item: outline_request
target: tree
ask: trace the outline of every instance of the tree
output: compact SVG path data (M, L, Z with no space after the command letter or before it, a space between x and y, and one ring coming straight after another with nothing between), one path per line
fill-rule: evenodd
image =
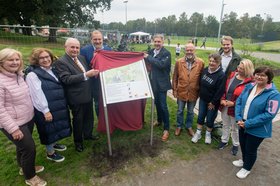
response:
M222 30L222 32L220 32L224 35L229 35L233 37L237 37L237 28L239 27L237 27L239 19L238 21L237 17L238 17L237 13L233 12L230 12L230 14L225 14L223 21Z
M10 20L10 17L13 25L17 20L19 24L27 26L31 26L31 24L48 25L51 27L56 27L68 25L72 27L84 25L90 21L94 19L94 15L96 12L97 8L109 9L111 5L111 0L58 0L18 0L14 3L11 3L10 0L1 0L0 3L1 10L8 10L1 13L1 17ZM56 41L56 29L50 29L49 41L54 42ZM11 18L14 16L16 18Z
M188 18L186 13L184 11L179 17L179 19L177 23L177 34L182 36L184 35L188 35Z
M205 31L202 33L202 37L203 35L205 36L216 37L218 28L219 27L219 23L216 18L215 16L209 15L209 16L205 18L205 28L203 30Z
M190 24L190 28L191 26L190 31L192 31L188 34L195 36L196 37L197 35L201 35L197 33L199 33L202 30L201 27L204 23L203 16L204 15L197 12L196 12L192 14L189 20Z

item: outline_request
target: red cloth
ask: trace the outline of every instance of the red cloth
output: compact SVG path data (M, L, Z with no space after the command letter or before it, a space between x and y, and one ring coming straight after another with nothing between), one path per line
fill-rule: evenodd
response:
M144 53L136 52L116 52L112 51L98 50L100 51L96 51L93 58L91 62L92 68L97 69L101 72L114 68L124 66L140 60L144 58Z
M127 131L137 130L141 129L144 119L144 113L146 101L144 98L139 100L129 101L125 102L110 104L107 105L110 133L111 133L118 128L122 130ZM138 61L144 58L144 53L132 52L119 52L100 50L95 53L94 57L91 62L92 68L97 69L101 72L111 69L127 65ZM100 132L106 132L106 128L104 111L102 95L100 95L99 104L99 117L97 130Z

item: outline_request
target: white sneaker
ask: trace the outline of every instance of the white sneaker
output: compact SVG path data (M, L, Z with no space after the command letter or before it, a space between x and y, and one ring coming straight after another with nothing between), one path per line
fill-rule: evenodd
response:
M236 175L238 178L243 179L247 177L250 173L251 172L245 169L243 167Z
M206 134L205 137L205 143L207 144L211 144L211 134L209 135Z
M232 162L233 165L237 167L243 167L244 162L243 161L242 159L238 159L240 160L236 160Z
M192 138L191 140L193 143L197 143L200 138L201 140L201 134L199 134L196 132Z
M28 180L25 180L25 182L27 185L34 186L46 186L47 184L47 182L39 177L40 176L35 175L34 177Z

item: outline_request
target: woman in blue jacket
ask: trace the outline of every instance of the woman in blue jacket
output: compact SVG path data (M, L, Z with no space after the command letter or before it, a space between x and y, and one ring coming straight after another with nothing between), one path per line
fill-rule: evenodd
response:
M243 168L235 175L239 178L243 179L247 177L250 173L251 169L256 161L257 155L257 151L259 146L265 138L270 138L272 135L272 120L276 115L279 109L280 96L279 92L276 88L272 81L274 75L272 71L269 67L258 67L254 72L254 76L255 82L247 85L239 97L236 102L235 111L235 118L239 127L239 137L242 154L242 159L237 160L233 161L233 165Z

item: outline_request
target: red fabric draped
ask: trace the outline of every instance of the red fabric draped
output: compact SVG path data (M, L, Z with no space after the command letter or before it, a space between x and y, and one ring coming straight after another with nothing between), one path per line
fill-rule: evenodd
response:
M144 58L144 53L136 52L116 52L112 51L98 50L100 51L96 51L93 58L91 62L92 68L97 69L101 72L114 68L115 68L127 65L140 60Z
M111 133L118 128L122 130L127 131L137 130L141 129L144 121L144 113L146 101L144 98L140 100L130 101L118 103L110 104L107 105L110 133ZM111 69L127 65L136 62L140 60L144 57L143 53L133 52L117 52L101 50L95 53L93 58L91 62L92 68L97 69L101 72ZM103 103L102 94L100 94L99 105L99 112L98 125L97 130L100 132L106 132L106 128L104 110Z

